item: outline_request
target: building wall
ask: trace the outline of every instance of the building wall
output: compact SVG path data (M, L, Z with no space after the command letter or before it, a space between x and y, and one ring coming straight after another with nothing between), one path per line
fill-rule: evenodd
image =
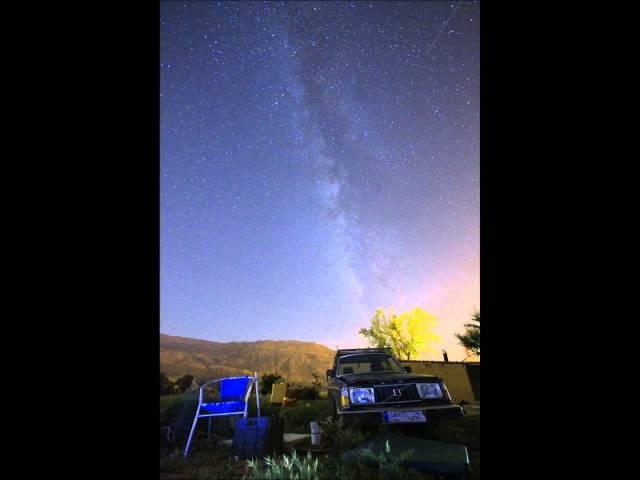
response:
M472 364L469 364L466 366L467 372L474 394L476 400L480 402L480 362Z
M467 372L466 363L460 362L443 362L421 361L401 361L402 366L410 366L413 373L434 375L440 377L446 385L453 399L454 403L458 403L463 400L468 403L478 403L480 398L476 398ZM473 365L479 366L479 363Z

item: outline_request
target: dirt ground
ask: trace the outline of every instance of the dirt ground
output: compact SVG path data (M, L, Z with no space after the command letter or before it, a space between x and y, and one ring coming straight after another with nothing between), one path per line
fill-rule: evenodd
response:
M231 456L231 450L228 446L220 445L216 445L215 447L207 449L203 448L199 450L194 449L190 454L187 461L183 461L182 452L178 451L174 456L161 460L160 471L160 480L194 480L241 479L246 471L246 460L234 460Z

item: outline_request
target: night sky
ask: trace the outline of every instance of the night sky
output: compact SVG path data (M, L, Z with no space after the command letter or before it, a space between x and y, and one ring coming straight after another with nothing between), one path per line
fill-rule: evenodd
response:
M480 305L479 290L479 2L167 2L161 4L161 332L218 341L289 339L320 342L332 348L364 345L356 331L367 324L378 306L395 308L397 312L419 306L438 317L439 348L446 348L452 361L466 356L454 337Z

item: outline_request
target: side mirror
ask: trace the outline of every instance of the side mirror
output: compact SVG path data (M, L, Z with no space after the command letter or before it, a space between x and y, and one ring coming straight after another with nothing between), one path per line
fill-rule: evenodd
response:
M412 371L411 367L409 366L405 366L404 368L406 372L407 373L411 373Z
M333 369L329 369L326 371L327 381L330 378L335 376L335 370Z

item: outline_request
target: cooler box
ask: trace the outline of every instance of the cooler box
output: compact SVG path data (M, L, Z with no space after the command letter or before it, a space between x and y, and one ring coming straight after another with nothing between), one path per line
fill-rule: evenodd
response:
M262 458L272 454L281 450L283 442L283 419L275 417L250 417L239 419L236 424L232 448L232 455L236 457L245 459L254 458Z

